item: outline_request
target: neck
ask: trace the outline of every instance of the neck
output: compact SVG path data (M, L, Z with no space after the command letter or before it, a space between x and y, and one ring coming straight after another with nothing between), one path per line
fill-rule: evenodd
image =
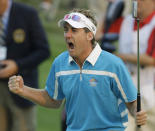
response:
M88 56L90 55L93 49L93 46L89 46L89 48L88 46L86 51L82 51L84 52L78 57L74 57L74 59L81 69L83 65Z
M86 53L83 57L82 55L79 57L74 57L74 59L79 66L80 68L81 69L85 61L91 52L90 53L86 55Z
M80 60L75 58L76 63L79 65L80 69L82 69L83 64L85 60L84 61L80 61Z

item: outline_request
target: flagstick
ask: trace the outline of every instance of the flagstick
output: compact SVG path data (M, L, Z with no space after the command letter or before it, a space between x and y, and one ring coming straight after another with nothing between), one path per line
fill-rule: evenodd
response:
M137 31L137 86L138 90L137 95L137 111L138 113L141 109L141 102L140 89L140 64L139 53L140 55L139 50L139 25L140 21L137 17L136 22L137 20L137 28L138 26ZM138 126L139 128L142 126Z
M140 64L139 53L140 55L139 50L139 27L140 19L138 17L138 13L137 12L138 8L138 4L137 0L133 0L133 13L132 11L133 19L134 17L137 23L137 111L138 113L141 109L141 103L140 88ZM138 128L142 127L140 125L139 124Z

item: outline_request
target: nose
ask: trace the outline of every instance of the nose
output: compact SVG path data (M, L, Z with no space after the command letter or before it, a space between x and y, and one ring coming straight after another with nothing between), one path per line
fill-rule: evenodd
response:
M65 38L71 38L72 36L72 31L70 29L64 33Z

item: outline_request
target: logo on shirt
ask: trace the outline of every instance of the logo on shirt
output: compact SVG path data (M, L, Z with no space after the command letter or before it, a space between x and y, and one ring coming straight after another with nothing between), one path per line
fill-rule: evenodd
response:
M97 84L97 80L93 78L89 80L90 86L95 87Z

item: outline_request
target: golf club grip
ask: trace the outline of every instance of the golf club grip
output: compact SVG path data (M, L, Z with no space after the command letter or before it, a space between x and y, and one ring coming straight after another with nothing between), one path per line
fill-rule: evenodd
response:
M137 111L138 113L141 109L141 97L139 92L137 95Z
M138 113L141 109L141 97L139 92L137 95L137 111ZM136 127L140 128L142 126L139 125Z

